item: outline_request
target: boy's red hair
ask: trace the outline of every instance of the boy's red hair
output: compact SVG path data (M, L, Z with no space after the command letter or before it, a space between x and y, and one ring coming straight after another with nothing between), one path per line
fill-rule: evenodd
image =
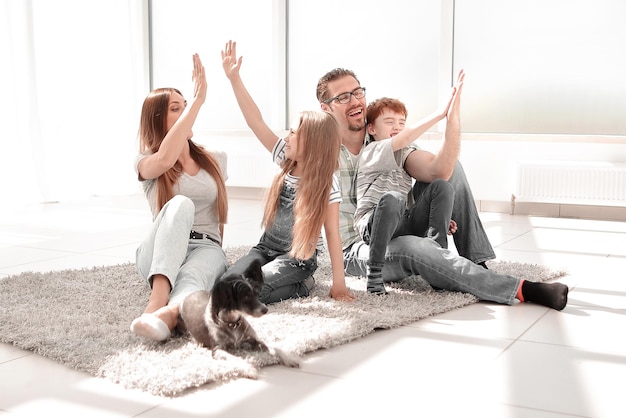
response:
M404 115L406 119L408 113L406 107L400 100L392 98L385 97L372 101L367 107L366 116L367 124L373 124L376 120L381 115L383 111L388 109L396 113Z

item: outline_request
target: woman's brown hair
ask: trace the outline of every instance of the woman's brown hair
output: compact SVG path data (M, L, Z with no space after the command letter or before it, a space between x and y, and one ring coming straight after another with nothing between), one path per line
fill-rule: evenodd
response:
M141 114L139 135L140 141L140 152L156 153L167 133L166 121L170 96L174 92L183 95L179 90L172 88L158 88L151 92L144 101ZM221 225L227 222L228 201L225 182L220 168L216 160L200 145L189 140L190 154L193 160L209 173L216 183L218 191L217 202L218 219ZM183 172L181 164L177 161L170 169L157 178L157 206L159 211L173 196L173 187Z

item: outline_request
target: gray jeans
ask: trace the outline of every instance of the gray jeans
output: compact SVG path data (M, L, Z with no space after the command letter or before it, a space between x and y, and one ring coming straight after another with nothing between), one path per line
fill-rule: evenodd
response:
M440 246L434 240L411 235L406 235L393 238L388 244L383 271L383 279L388 282L401 280L406 277L418 274L433 287L440 289L470 293L483 300L512 305L520 283L520 279L507 275L498 274L493 271L484 268L463 257L459 256ZM346 273L355 276L365 276L367 262L369 258L369 247L361 241L344 250L344 264Z
M387 245L392 238L403 235L413 235L434 239L442 248L447 248L447 233L450 223L454 193L452 185L444 180L435 180L427 186L417 201L407 208L405 196L397 192L387 192L381 198L369 220L368 226L362 239L370 246L369 257L370 264L374 266L383 266Z
M138 248L136 252L136 263L139 274L152 286L152 277L156 274L161 274L167 277L171 286L171 291L169 304L179 304L188 295L197 290L209 290L213 287L214 283L226 270L229 265L223 250L220 245L209 239L190 239L189 235L192 228L195 210L193 202L185 196L177 195L167 202L157 216L150 232Z
M458 224L457 233L453 235L456 248L461 256L457 256L449 250L442 247L432 239L412 235L396 236L387 245L383 270L383 279L388 282L401 280L406 277L418 274L433 287L446 290L470 293L483 300L506 304L513 304L521 280L511 276L498 274L474 263L496 258L479 218L471 191L461 164L457 163L453 176L449 181L455 190L452 217ZM370 247L361 240L344 250L344 265L346 273L355 276L365 276L366 266L370 253ZM413 195L418 199L427 185L416 182Z
M463 168L460 162L457 162L452 177L447 181L454 187L454 198L451 218L457 223L457 232L453 234L453 238L457 251L460 255L469 259L476 263L480 263L495 258L495 254L479 217L474 198ZM427 183L416 182L413 188L413 194L417 202L429 184Z

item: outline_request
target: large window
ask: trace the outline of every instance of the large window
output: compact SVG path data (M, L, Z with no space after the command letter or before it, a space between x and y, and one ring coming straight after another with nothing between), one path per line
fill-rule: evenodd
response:
M141 2L122 0L99 1L65 0L5 0L0 3L0 52L2 59L0 74L2 128L0 176L6 200L22 203L32 201L52 201L103 194L129 193L136 190L137 184L132 166L133 156L137 149L136 136L141 102L145 89L143 11Z
M621 142L626 135L626 24L626 3L622 0L531 0L524 2L509 0L328 0L306 1L274 0L231 0L223 3L204 0L55 0L3 0L0 4L0 84L5 98L0 106L5 133L0 144L0 177L8 200L23 202L59 200L102 194L134 193L139 186L132 168L141 104L151 87L174 86L191 98L192 53L200 53L208 75L208 99L194 128L197 140L225 146L232 167L246 165L263 150L244 122L221 66L220 52L229 38L238 41L238 53L243 56L242 76L271 128L278 132L287 128L290 120L301 110L320 109L314 92L318 78L336 66L352 69L366 88L368 101L387 95L407 102L410 122L432 112L446 97L456 73L462 67L467 73L462 109L463 131L469 138L473 132L520 138L562 134L583 141L596 141L602 134ZM258 185L268 182L256 174L241 173L240 184L247 185L250 178L258 178ZM623 161L619 153L610 159ZM11 180L20 172L20 182Z
M626 135L626 26L622 23L626 14L626 3L622 0L531 0L522 2L511 0L464 0L455 2L454 53L454 68L464 67L468 73L463 109L464 132L553 134Z
M185 96L191 96L191 54L199 52L207 70L209 87L207 102L196 125L196 132L248 131L221 67L220 51L229 39L237 40L239 54L243 56L242 77L270 126L277 131L287 128L290 120L301 110L320 109L315 94L317 79L330 69L341 66L352 69L367 88L368 99L384 96L398 97L407 103L411 118L418 118L433 111L449 90L451 77L451 62L452 2L391 0L383 4L376 0L338 2L331 0L308 2L281 0L242 0L220 3L197 0L160 0L151 2L153 87L172 86L180 88Z
M513 0L421 0L409 2L402 0L318 0L314 2L281 0L237 0L219 3L196 0L152 0L153 86L174 85L190 96L191 53L201 53L209 76L209 99L196 131L248 131L222 71L219 52L228 39L236 40L243 59L242 76L270 125L277 130L284 129L300 110L320 108L314 93L319 76L336 67L352 68L366 88L369 101L382 96L396 97L408 104L409 122L432 112L446 96L458 70L464 68L467 74L463 103L463 131L480 133L626 135L626 118L622 117L626 104L626 28L619 19L626 15L626 3L621 0L533 0L521 3Z

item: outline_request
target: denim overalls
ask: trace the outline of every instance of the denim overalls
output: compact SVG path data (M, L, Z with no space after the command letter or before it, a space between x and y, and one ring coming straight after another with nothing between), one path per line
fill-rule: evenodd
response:
M317 268L317 249L311 259L303 260L294 258L289 255L293 236L293 228L294 220L293 207L296 190L293 186L284 183L280 196L280 203L273 222L264 232L258 244L251 249L249 253L238 260L225 274L236 273L242 274L254 259L260 260L263 266L264 284L259 298L264 303L272 303L291 298L305 297L309 295L309 290L303 281L311 276Z

